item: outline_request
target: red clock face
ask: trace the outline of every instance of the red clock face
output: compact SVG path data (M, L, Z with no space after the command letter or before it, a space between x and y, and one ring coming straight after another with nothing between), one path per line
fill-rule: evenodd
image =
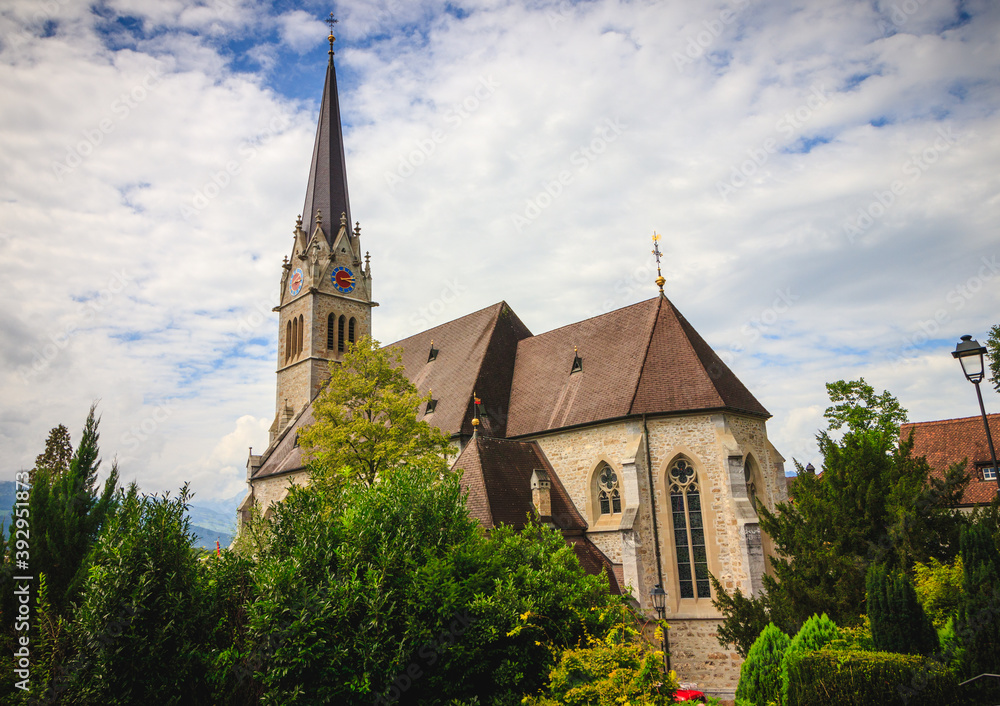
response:
M303 279L303 271L299 268L294 271L289 286L290 293L294 296L298 294L302 287Z
M331 274L331 278L334 285L341 293L350 293L355 287L355 279L353 273L347 267L337 267Z

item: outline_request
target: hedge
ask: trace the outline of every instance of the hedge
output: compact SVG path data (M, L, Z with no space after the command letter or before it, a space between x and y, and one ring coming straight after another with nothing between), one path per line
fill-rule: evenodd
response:
M959 696L958 678L941 663L928 657L880 652L858 651L836 651L826 649L813 652L799 652L788 656L788 700L783 706L865 706L876 704L880 706L915 706L921 704L932 704L936 706L964 705L966 701Z

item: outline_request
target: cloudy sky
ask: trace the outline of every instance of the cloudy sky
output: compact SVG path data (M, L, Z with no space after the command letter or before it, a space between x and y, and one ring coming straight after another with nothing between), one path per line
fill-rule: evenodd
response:
M860 377L898 396L915 421L977 414L974 392L949 354L962 333L983 339L1000 318L1000 4L986 0L818 0L779 2L387 0L326 4L226 0L6 0L0 8L0 431L3 479L32 464L51 426L65 422L76 439L90 403L99 399L104 457L118 456L123 475L153 492L191 481L201 498L231 497L243 489L247 448L263 450L273 415L277 325L271 309L304 193L327 52L325 17L333 9L351 197L375 277L374 335L386 343L505 299L536 334L656 295L650 236L661 232L667 294L772 413L768 434L786 458L818 463L814 435L823 425L826 381ZM1000 396L986 390L988 411L1000 411Z

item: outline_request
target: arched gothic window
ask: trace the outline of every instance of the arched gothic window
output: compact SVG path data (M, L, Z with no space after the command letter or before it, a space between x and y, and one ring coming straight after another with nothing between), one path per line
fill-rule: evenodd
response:
M301 314L298 318L298 323L297 354L301 354L303 350L304 326L304 319Z
M296 316L292 321L292 333L290 345L293 359L298 353L298 336L299 322Z
M337 348L338 352L344 352L345 348L345 332L346 316L340 315L338 322L338 343Z
M336 314L330 313L327 320L327 350L333 350L335 343L335 330Z
M745 461L744 470L744 474L747 492L747 496L755 512L758 512L758 504L756 482L754 477L752 461L749 454Z
M292 322L288 321L286 324L285 351L285 361L287 362L291 359L293 342L292 335Z
M621 500L619 482L616 472L607 464L603 464L597 474L598 496L600 511L601 515L621 514Z
M348 341L353 344L356 340L356 320L353 316L349 321L348 330Z
M668 472L668 480L671 503L673 533L675 541L678 580L681 598L711 598L706 545L697 473L687 458L679 458L671 466Z

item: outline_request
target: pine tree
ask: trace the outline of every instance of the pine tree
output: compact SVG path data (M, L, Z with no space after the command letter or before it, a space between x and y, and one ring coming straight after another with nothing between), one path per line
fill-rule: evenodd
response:
M766 706L770 702L778 700L781 692L782 681L781 676L781 666L784 654L790 643L789 637L771 622L761 633L751 648L741 668L740 678L736 693L737 701L744 700L755 706Z
M117 466L113 465L102 491L98 496L97 477L101 462L99 456L99 418L95 418L95 407L91 407L85 424L80 443L64 471L38 473L30 494L29 505L32 532L30 537L32 571L46 574L49 598L58 615L64 615L86 576L86 557L102 525L113 509L118 482ZM49 441L62 438L54 429ZM56 450L51 458L58 460L61 450ZM48 444L44 458L52 451Z
M69 430L61 424L51 430L46 442L44 452L36 457L35 465L29 472L29 484L34 485L35 478L39 473L44 472L57 476L67 472L73 456L73 452Z

